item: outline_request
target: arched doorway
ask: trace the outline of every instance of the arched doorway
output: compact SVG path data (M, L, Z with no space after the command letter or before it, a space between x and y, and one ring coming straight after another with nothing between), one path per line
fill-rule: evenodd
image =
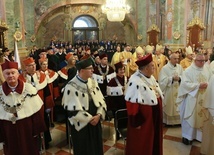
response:
M83 15L79 16L73 21L72 28L73 43L75 44L78 41L84 41L82 40L88 41L92 41L99 40L99 30L97 21L92 16L86 15Z

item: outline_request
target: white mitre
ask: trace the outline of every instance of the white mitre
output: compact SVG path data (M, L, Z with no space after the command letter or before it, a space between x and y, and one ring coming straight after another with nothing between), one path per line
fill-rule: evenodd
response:
M189 47L186 47L186 55L194 54L193 53L193 51L191 46L187 46Z
M138 46L135 51L137 52L135 53L143 54L146 52L140 47L142 46Z
M163 47L162 45L157 44L156 47L156 51L160 51Z
M146 53L148 53L153 54L153 47L149 45L147 45L146 48Z

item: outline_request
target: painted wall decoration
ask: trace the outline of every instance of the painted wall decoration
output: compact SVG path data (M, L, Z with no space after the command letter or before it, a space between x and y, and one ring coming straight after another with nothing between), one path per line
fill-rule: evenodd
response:
M13 35L15 40L18 41L20 41L22 38L23 37L21 32L18 30L17 30L14 35Z
M131 12L126 17L124 21L120 23L113 23L106 21L106 15L102 14L101 9L101 5L104 4L105 0L48 0L27 0L29 1L21 0L0 0L0 18L4 19L10 28L6 34L9 48L13 48L13 36L16 31L15 26L15 21L20 21L20 31L23 38L19 42L19 47L23 48L37 44L41 46L47 42L46 40L55 36L59 39L70 40L72 37L72 21L80 15L89 15L94 17L98 21L99 39L107 40L116 35L118 40L127 40L130 44L137 45L147 45L147 31L152 24L157 25L160 30L159 37L160 41L174 48L185 47L187 43L189 32L187 28L188 23L195 17L199 17L205 23L206 27L201 36L202 41L204 38L210 45L214 44L214 21L213 1L188 0L190 1L182 0L177 1L169 0L149 0L141 1L125 0L131 7Z

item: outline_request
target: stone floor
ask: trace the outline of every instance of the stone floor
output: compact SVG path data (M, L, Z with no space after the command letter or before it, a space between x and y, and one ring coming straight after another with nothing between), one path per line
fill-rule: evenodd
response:
M200 143L196 141L194 141L192 145L184 145L181 141L182 137L181 136L181 127L179 126L174 126L172 127L164 127L163 142L163 155L200 155ZM69 155L69 148L66 142L65 124L55 123L55 127L51 129L52 141L50 144L50 148L45 151L47 152L42 154L50 155ZM123 155L124 153L124 144L123 140L119 140L115 146L115 144L114 138L115 140L115 135L114 126L113 122L103 122L103 129L104 155ZM72 155L72 148L71 150L71 155ZM2 151L0 154L3 155ZM0 147L2 148L2 144Z

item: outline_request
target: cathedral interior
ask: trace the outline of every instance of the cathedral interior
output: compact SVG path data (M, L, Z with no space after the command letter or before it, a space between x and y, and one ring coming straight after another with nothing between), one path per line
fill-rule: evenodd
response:
M212 48L214 40L213 35L214 31L213 18L213 0L193 0L189 1L181 0L176 1L170 0L127 0L126 3L130 6L129 13L125 14L125 19L121 21L109 21L106 15L102 11L101 6L105 4L105 0L49 0L45 1L41 0L33 0L29 1L23 0L0 0L0 27L1 33L0 48L7 47L10 49L14 49L14 36L18 43L19 52L21 56L26 56L30 49L35 45L40 48L49 46L51 40L74 43L78 40L87 40L110 41L125 42L133 46L133 47L141 45L141 46L150 44L155 46L157 43L168 46L171 50L176 50L180 48L184 48L189 45L196 48Z
M74 45L79 42L93 42L98 44L103 43L105 49L106 44L114 45L118 43L121 44L128 44L134 48L138 46L155 45L160 44L174 51L190 46L195 49L212 49L214 46L214 0L126 0L126 3L129 7L129 11L125 13L125 17L120 21L111 21L101 7L106 3L106 0L14 0L0 0L0 51L6 47L11 50L15 48L14 43L18 46L19 55L21 59L27 57L34 45L38 48L46 48L53 42L60 44L69 44ZM188 155L188 154L195 155L200 154L200 142L195 142L191 145L187 146L181 143L182 139L180 126L173 126L171 127L164 127L163 144L164 155L177 155L181 154ZM55 127L51 128L52 141L49 148L45 151L47 155L51 154L62 155L71 154L66 140L65 127L65 123L56 122ZM124 142L121 140L115 143L115 134L113 121L103 121L103 138L105 155L120 155L124 154ZM108 52L115 52L113 48Z

